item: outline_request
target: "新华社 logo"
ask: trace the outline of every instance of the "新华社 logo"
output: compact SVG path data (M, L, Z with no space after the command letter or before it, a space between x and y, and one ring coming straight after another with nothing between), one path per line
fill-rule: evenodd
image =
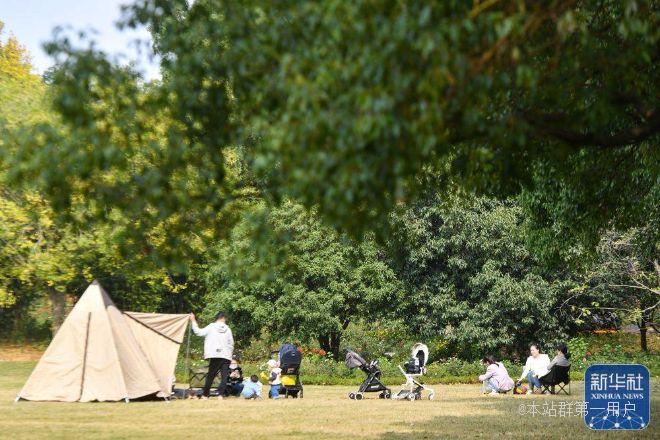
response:
M650 421L650 378L649 371L645 366L637 364L596 364L588 367L585 373L585 395L586 409L584 420L589 429L604 430L637 430L646 428Z

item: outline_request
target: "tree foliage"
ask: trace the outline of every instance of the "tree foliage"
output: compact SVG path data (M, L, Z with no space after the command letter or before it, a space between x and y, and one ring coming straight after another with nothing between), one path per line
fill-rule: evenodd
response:
M67 299L81 294L92 279L99 278L113 293L114 299L123 307L153 311L165 303L173 310L189 310L188 299L179 304L168 299L170 295L184 292L194 299L189 290L196 288L194 275L187 277L159 265L144 252L127 256L125 243L133 237L135 222L109 209L109 223L86 222L91 217L88 206L102 209L82 186L77 187L75 202L63 217L39 188L36 181L11 181L10 175L23 166L14 160L36 145L21 143L46 130L54 136L64 136L66 131L52 105L53 90L38 76L33 74L26 51L12 36L4 42L0 41L0 154L0 219L0 314L3 332L14 333L25 324L30 307L37 302L50 304L50 319L54 332L64 318ZM165 248L167 242L163 222L146 231L140 245L142 249L149 246ZM51 164L41 163L37 175L48 174ZM198 264L201 251L198 245L196 257L188 261L189 267ZM49 163L54 158L42 157Z
M573 294L564 304L579 321L588 321L610 315L620 324L636 324L640 330L640 345L642 350L648 351L646 335L650 325L657 330L656 320L660 303L660 266L657 261L660 250L660 242L649 242L648 235L655 236L656 232L648 228L635 228L622 233L611 230L604 234L599 243L597 258L584 276L584 283L572 290Z
M613 263L621 254L596 247L605 230L644 231L642 247L656 251L660 228L660 170L658 90L658 2L646 0L373 2L369 0L312 2L248 0L140 0L125 9L125 26L147 25L152 32L163 78L146 83L131 67L119 66L93 44L81 49L62 36L47 46L59 63L45 82L31 73L25 50L12 38L0 45L0 241L0 303L24 306L27 291L69 292L91 273L116 284L123 302L150 308L178 303L164 292L204 293L201 279L209 264L210 306L230 309L244 335L266 328L276 336L317 337L321 345L336 352L346 324L401 305L422 336L443 335L456 346L487 350L558 336L571 325L556 310L566 291L565 281L597 266L615 278L625 276ZM453 198L473 191L495 198ZM640 270L649 270L647 256L638 258ZM218 255L214 260L205 252L210 245ZM610 288L596 294L610 299Z
M522 226L524 218L522 209L514 203L482 198L444 202L435 197L410 209L396 217L394 238L391 245L398 276L403 280L408 295L404 303L416 331L424 337L441 336L448 340L457 353L478 357L486 352L500 349L522 352L526 351L528 344L533 341L554 342L570 325L559 312L557 307L562 294L562 280L547 280L539 274L536 260L526 247Z
M228 311L239 335L246 339L261 334L263 329L276 338L293 337L301 341L316 340L323 349L338 356L342 333L350 323L361 318L373 319L385 317L399 302L401 294L395 275L384 260L383 255L373 242L355 243L322 225L316 217L299 205L287 202L281 207L265 214L265 224L260 226L267 237L259 248L254 248L255 223L248 220L241 222L232 233L229 240L218 246L219 256L209 269L209 293L206 314L209 318L219 310Z
M555 202L553 184L562 186L561 199L581 202L581 216L569 217L570 209L559 209L575 240L587 237L592 245L603 226L615 221L629 227L641 223L642 209L618 209L634 198L658 200L656 186L629 186L630 181L654 182L643 170L650 162L657 171L660 113L657 108L658 8L656 2L633 0L532 1L475 3L462 1L407 2L337 1L313 2L141 0L126 9L125 26L148 25L154 36L154 49L161 58L162 81L144 86L135 73L110 63L101 51L74 49L66 39L57 40L49 49L63 61L53 79L56 109L67 129L53 138L48 130L27 142L36 146L17 159L25 176L38 179L58 206L68 206L81 187L103 206L119 207L130 218L141 218L136 227L147 229L163 219L183 217L179 232L192 223L215 230L227 230L211 214L236 196L228 184L223 148L242 144L267 194L278 200L288 197L316 209L327 222L355 234L371 229L384 232L388 215L399 202L411 202L431 186L440 193L455 185L496 195L516 195L523 187L531 189L536 205ZM543 224L553 221L555 211L539 220ZM619 169L613 180L603 169ZM588 197L598 191L606 197Z

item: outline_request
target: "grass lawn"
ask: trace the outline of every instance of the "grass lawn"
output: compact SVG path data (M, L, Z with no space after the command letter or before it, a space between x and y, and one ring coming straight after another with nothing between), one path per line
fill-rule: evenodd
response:
M481 396L478 385L437 385L435 401L386 401L373 398L359 402L349 400L345 395L352 387L340 386L306 386L304 400L254 401L237 399L198 401L107 403L66 403L12 402L35 362L0 362L0 430L3 438L19 439L24 438L208 438L228 434L235 438L438 438L461 438L506 436L512 438L593 438L597 434L588 430L580 417L521 416L518 412L521 405L552 403L579 401L583 396L583 383L573 383L573 396L507 396L493 397ZM656 438L660 437L659 400L660 383L655 381L653 386L652 423L646 430L634 433L598 433L598 437L615 438Z

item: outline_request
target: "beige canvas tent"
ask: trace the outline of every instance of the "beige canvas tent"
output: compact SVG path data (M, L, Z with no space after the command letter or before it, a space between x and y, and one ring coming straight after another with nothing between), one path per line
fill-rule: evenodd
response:
M158 393L158 397L166 397L170 395L176 362L178 356L179 348L182 343L189 320L188 315L129 312L124 312L125 318L134 335L157 377L162 390Z
M183 339L189 315L148 314L131 312L124 314L117 308L98 282L94 281L86 290L64 322L30 376L17 398L26 400L79 402L128 400L155 394L163 398L170 395L175 364L179 346Z

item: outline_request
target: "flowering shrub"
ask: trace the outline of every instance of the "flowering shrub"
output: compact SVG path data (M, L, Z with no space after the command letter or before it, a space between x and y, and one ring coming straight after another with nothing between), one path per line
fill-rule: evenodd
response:
M302 354L306 357L310 357L317 356L324 357L327 355L326 351L320 348L302 346L301 349Z

